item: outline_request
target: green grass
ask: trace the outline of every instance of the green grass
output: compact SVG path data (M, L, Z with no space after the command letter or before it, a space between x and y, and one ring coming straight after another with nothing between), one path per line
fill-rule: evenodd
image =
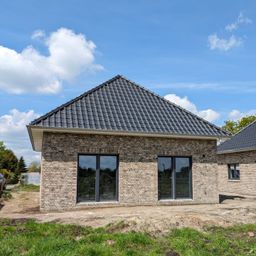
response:
M9 190L6 190L2 191L2 192L0 197L7 201L8 200L12 198L12 195L10 191Z
M147 255L151 256L156 255L163 255L176 256L180 255L189 256L205 256L218 255L222 256L235 255L256 255L256 237L249 236L247 232L252 232L256 234L256 225L241 225L228 228L212 227L206 229L202 232L187 228L171 230L167 236L158 236L154 237L144 233L134 232L123 233L114 231L111 227L94 229L87 227L83 227L71 225L65 225L53 223L37 223L34 221L0 219L0 255L31 255L44 256L59 255L63 256L78 255L98 256L127 255Z
M40 186L31 184L26 184L28 185L20 185L12 189L12 191L19 191L34 192L39 192L40 190Z

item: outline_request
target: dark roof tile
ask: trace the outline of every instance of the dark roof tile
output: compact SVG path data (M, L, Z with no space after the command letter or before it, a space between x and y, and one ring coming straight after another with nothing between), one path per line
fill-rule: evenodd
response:
M238 133L234 135L231 139L226 141L222 143L218 146L218 153L238 152L241 151L252 150L252 149L256 150L256 121L246 127Z
M229 135L225 131L180 107L170 102L148 90L119 75L68 102L55 109L41 117L33 121L30 125L35 126L58 128L76 128L98 130L107 130L123 132L156 133L165 134L197 136L203 136L224 137Z

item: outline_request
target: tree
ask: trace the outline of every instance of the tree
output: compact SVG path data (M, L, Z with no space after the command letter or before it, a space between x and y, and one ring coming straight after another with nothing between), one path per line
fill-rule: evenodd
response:
M0 152L0 169L6 169L12 171L10 172L15 172L16 168L17 168L18 160L16 156L15 155L12 150L3 148L5 149Z
M20 173L18 167L18 163L19 163L18 159L12 150L6 148L3 142L1 140L0 143L0 170L4 171L5 172L9 172L11 173L9 183L14 184L18 182L19 181ZM22 163L22 160L21 161Z
M231 132L229 133L234 134L238 132L242 129L244 128L253 122L256 121L256 115L251 115L253 116L248 116L244 117L237 121L233 121L229 120L225 121L225 125L222 128L228 132Z
M27 171L25 162L23 157L21 156L17 164L16 172L20 174L22 172L26 172Z
M3 141L0 141L0 153L1 155L1 151L2 153L6 148Z
M233 121L227 120L229 121L225 121L225 124L222 128L226 131L232 134L235 134L237 129L237 125L235 121Z
M31 162L31 163L28 168L28 172L40 172L41 171L41 167L39 162Z

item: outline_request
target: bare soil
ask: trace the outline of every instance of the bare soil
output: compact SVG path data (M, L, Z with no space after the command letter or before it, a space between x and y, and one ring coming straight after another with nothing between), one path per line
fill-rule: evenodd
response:
M256 199L243 199L239 198L233 200L229 199L225 200L220 204L192 205L182 206L146 206L126 207L104 208L95 208L82 210L59 212L41 213L39 210L39 192L30 192L20 191L12 193L13 198L3 202L3 206L0 211L0 218L23 219L34 219L40 222L53 222L73 224L96 227L109 226L109 228L118 231L126 231L130 230L139 231L144 231L155 234L168 232L171 228L180 227L190 227L202 230L204 226L210 226L214 225L221 226L228 226L238 224L256 223Z

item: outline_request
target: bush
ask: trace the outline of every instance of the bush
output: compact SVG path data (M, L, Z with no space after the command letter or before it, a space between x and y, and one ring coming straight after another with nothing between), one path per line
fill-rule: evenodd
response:
M4 175L4 176L7 180L7 181L13 178L14 174L10 171L6 169L0 169L0 173Z
M5 190L1 193L3 194L1 195L3 199L7 201L8 200L12 198L12 195L10 191Z
M8 184L17 184L19 182L20 174L18 174L15 172L12 177L8 182Z
M18 183L19 179L19 175L17 175L17 174L10 171L6 169L0 169L0 173L2 173L6 179L8 184L14 184Z

